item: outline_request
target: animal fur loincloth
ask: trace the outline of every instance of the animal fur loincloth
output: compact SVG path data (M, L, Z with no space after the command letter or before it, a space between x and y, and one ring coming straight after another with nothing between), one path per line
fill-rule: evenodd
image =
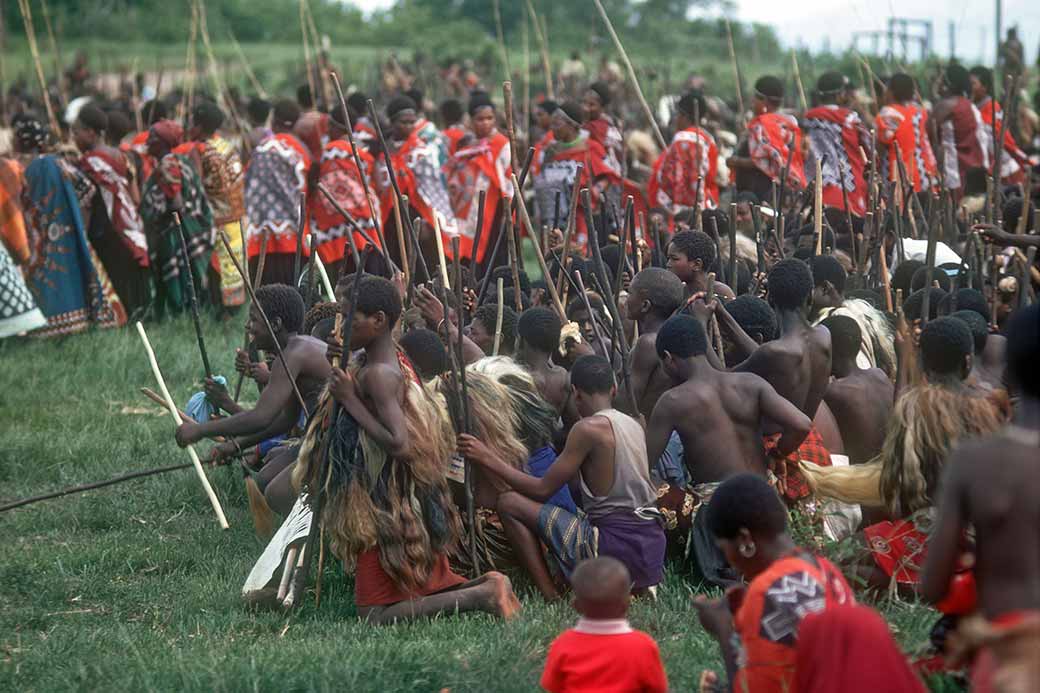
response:
M304 438L292 480L297 489L322 483L314 477L321 468L317 454L325 435L333 435L329 448L330 464L321 519L329 530L331 549L349 571L360 553L378 546L381 567L400 589L413 592L424 586L440 556L450 551L461 533L461 526L449 493L445 476L453 442L446 434L434 398L419 384L406 360L401 356L402 371L407 382L403 410L408 430L409 449L397 458L390 457L342 408L335 422L328 422L332 399L324 391L317 414L313 417Z

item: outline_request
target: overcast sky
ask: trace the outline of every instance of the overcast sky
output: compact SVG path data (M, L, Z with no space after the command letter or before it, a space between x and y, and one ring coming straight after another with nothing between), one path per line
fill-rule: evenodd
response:
M910 19L924 19L933 21L933 50L943 57L950 53L949 24L954 23L957 55L965 61L992 61L995 48L994 28L995 24L994 1L968 0L797 0L793 2L778 2L774 0L734 0L736 15L741 21L756 21L775 26L785 46L803 45L815 50L823 47L829 39L831 50L840 51L851 45L854 31L886 30L888 17L895 16ZM1003 27L1018 24L1020 38L1025 45L1027 62L1036 61L1038 40L1040 36L1040 3L1035 0L1003 0ZM346 0L366 11L390 7L394 0ZM862 39L861 50L869 50L870 42Z

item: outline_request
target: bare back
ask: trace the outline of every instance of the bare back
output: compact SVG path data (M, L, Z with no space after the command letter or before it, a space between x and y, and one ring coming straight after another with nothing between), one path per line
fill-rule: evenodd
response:
M811 419L815 416L816 410L826 391L831 368L831 349L830 334L827 328L806 326L790 332L775 340L762 345L745 361L734 370L754 373L762 377L783 397L792 403Z
M828 387L824 399L837 421L846 453L852 464L864 463L880 453L884 442L888 418L893 408L894 386L881 369L872 368L852 372L848 376L831 382Z
M716 482L738 472L752 472L764 475L767 467L761 429L760 391L765 384L756 374L717 373L702 378L692 379L668 391L660 399L654 414L665 413L682 440L685 462L694 483Z
M966 443L958 447L950 464L958 465L954 478L962 500L963 522L974 525L976 536L976 574L982 611L990 618L1013 611L1040 608L1040 465L1040 443L1031 444L1011 439L1006 432Z

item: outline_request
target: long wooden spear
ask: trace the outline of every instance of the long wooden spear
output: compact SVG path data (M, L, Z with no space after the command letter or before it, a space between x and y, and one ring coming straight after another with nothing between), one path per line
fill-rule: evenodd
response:
M807 100L801 77L797 56L794 48L791 48L791 55L794 74L800 100L802 111L808 110Z
M61 141L61 132L50 98L39 54L33 23L31 10L28 0L18 0L19 7L25 27L27 38L37 77L41 90L50 125L56 140Z
M555 100L553 83L551 71L551 66L546 39L531 0L525 0L528 13L531 19L539 46L546 87L546 95L551 100Z
M257 78L248 61L240 45L232 31L229 28L228 35L230 40L242 65L244 71L251 84L261 98L268 99L268 94Z
M205 374L207 379L212 377L212 371L205 344L201 324L192 268L186 233L183 228L179 212L174 212L173 217L178 233L184 266L189 304Z
M255 292L248 280L247 275L231 247L230 242L226 234L221 228L217 232L226 249L228 254L243 280L252 304L258 311L275 347L276 353L286 373L298 402L305 415L310 415L304 398L287 364L281 345L278 341L274 330L261 304L257 301Z
M103 481L74 486L58 491L23 499L5 504L0 506L0 512L3 512L35 503L41 501L65 496L121 483L125 481L187 468L193 466L193 461L179 464L171 465L128 473Z
M456 333L455 348L461 394L460 433L470 433L472 428L469 408L468 391L462 332L462 319L464 290L463 286L460 253L460 240L458 236L451 238L452 246L458 325ZM480 574L479 559L476 542L476 516L474 494L474 479L472 466L467 460L464 465L464 487L467 516L470 528L469 537L469 550L474 577Z
M141 322L137 322L136 327L144 346L149 362L158 385L166 401L170 414L179 427L183 422L176 406L163 378L147 335ZM217 516L218 522L222 529L228 529L228 524L220 503L207 477L193 446L187 445L187 451L191 462Z
M727 35L728 48L731 60L732 67L736 84L736 91L738 107L740 111L738 121L744 128L745 108L743 98L743 82L735 49L730 20L726 18L724 18Z
M641 105L661 149L667 148L667 144L659 128L652 112L645 98L638 82L634 68L600 0L593 1L626 67L627 72Z
M631 411L637 412L638 408L630 382L630 366L628 357L629 351L623 323L616 303L606 278L605 267L599 243L593 240L591 243L595 265L595 272L603 294L602 298L610 313L621 354L622 373L625 389L630 401ZM591 197L588 188L581 189L582 202L588 228L593 230L594 226L591 208Z

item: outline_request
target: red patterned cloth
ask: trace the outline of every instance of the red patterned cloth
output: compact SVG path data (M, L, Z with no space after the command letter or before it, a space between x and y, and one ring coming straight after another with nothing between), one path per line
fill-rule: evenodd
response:
M924 108L914 103L885 105L875 119L879 150L883 158L879 163L891 182L899 180L898 155L902 155L904 167L916 193L928 189L938 182L937 162L927 132L928 113Z
M802 189L806 187L806 179L802 154L802 132L796 119L792 116L774 112L757 115L748 125L748 140L749 154L758 169L772 180L778 182L790 156L790 166L785 186L792 189ZM793 152L789 151L793 144Z
M1013 184L1021 183L1025 178L1025 170L1030 167L1028 155L1018 147L1009 127L1005 126L1003 130L1003 141L1000 168L1001 179L1005 182ZM991 97L977 105L983 123L990 131L988 142L990 147L989 160L993 162L995 155L994 143L1000 132L1003 121L1003 112L999 103Z
M125 159L125 154L117 158L101 150L93 150L84 154L79 161L79 167L98 188L111 224L140 267L149 266L147 241L143 229L143 224L136 205L130 192L129 177L130 170Z
M684 209L700 207L714 208L718 205L719 193L717 178L718 151L714 138L701 128L694 126L675 134L671 143L654 164L648 188L651 207L665 208L675 215Z
M344 140L335 140L328 143L321 159L319 177L321 183L341 207L351 215L377 244L376 222L372 216L366 196L366 188L356 165L349 143ZM367 246L367 241L349 225L323 194L315 189L311 192L309 205L311 222L314 226L319 257L327 266L344 258L348 248L347 233L354 233L354 239L359 251ZM358 152L366 173L370 174L374 161L372 156L363 149ZM380 215L380 200L372 190L368 188L367 193L371 199L376 215Z
M462 256L471 258L478 262L483 262L492 236L496 210L504 199L512 196L511 171L511 155L508 137L496 131L491 136L457 150L444 167L452 208L460 224L460 252ZM483 221L479 247L474 249L479 197L479 190L486 190ZM450 252L450 243L446 248L446 252Z
M452 572L446 555L439 556L425 584L414 592L407 592L398 587L380 564L378 547L362 552L357 558L355 580L355 602L358 607L386 606L447 590L466 582L464 578Z
M466 129L459 125L453 125L442 130L442 134L447 141L448 149L449 154L454 155L458 149L459 142L469 133Z
M407 194L409 206L419 214L431 227L438 223L443 234L447 236L457 233L458 225L452 208L445 178L442 169L440 148L442 144L439 137L430 141L423 140L418 124L407 139L394 150L395 143L387 143L391 150L390 157L397 183L403 196ZM380 197L384 229L390 222L393 215L394 192L384 160L380 159L376 164L373 182ZM407 214L408 210L401 209L401 215Z
M765 450L772 460L771 469L777 478L777 489L788 503L796 501L811 495L811 490L799 467L799 461L804 460L820 466L831 466L830 454L824 445L823 440L814 424L809 433L796 451L781 460L771 456L775 454L776 445L782 435L781 431L764 437Z
M271 231L267 253L294 255L301 214L301 205L307 193L307 174L311 166L310 151L298 138L289 133L279 133L266 140L255 149L246 172L245 189L245 203L247 223L248 255L254 257L260 254L262 238L265 231ZM309 255L308 249L304 244L303 255Z
M915 585L919 582L929 535L926 528L919 527L914 518L894 522L884 521L865 528L864 533L869 543L871 553L878 566L888 575L900 583Z
M582 129L588 133L589 139L602 146L607 156L607 164L616 174L621 175L621 162L624 157L624 144L621 132L611 117L605 114L596 119L588 121L582 125Z
M872 148L872 137L857 113L850 109L828 103L809 110L805 115L806 131L809 139L810 159L807 163L807 176L815 176L815 161L820 159L823 187L823 205L844 210L843 187L847 196L849 209L855 216L863 216L866 210L867 188L864 173L866 162L863 154Z

